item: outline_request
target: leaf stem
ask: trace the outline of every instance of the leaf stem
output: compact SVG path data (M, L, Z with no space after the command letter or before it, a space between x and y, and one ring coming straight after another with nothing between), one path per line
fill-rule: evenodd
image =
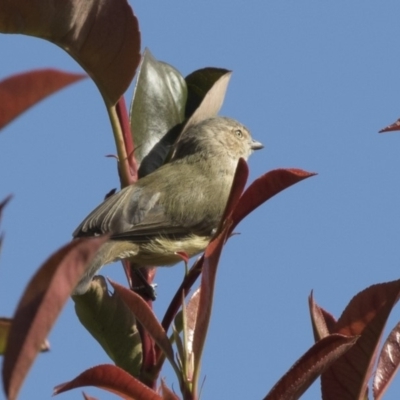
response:
M121 187L129 186L130 182L130 174L129 170L128 157L124 141L122 128L120 120L119 120L116 108L116 104L111 106L108 104L106 105L110 120L114 136L115 143L117 151L118 163L118 169L121 183Z

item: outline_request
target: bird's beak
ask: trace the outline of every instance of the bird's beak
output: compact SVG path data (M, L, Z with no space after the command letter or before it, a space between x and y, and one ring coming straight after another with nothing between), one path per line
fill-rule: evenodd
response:
M254 150L258 150L264 148L264 145L260 142L257 141L253 139L251 145L251 149Z

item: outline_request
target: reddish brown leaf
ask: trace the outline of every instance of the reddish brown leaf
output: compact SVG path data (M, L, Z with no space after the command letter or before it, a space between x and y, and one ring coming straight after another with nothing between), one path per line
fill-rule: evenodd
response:
M175 253L177 255L178 255L185 264L188 264L190 258L186 252L180 251Z
M83 396L85 400L98 400L97 398L87 395L85 392L82 392Z
M350 337L334 334L325 337L313 345L290 369L276 384L263 400L294 400L299 398L318 377L321 373L346 352L356 343L358 337ZM339 396L336 400L341 399Z
M52 326L79 280L85 270L86 265L91 261L97 250L105 241L106 237L92 239L81 239L75 240L62 248L51 256L36 273L29 283L18 305L11 328L3 365L3 378L4 388L9 400L15 399L23 381Z
M161 388L163 400L179 400L179 397L170 389L166 386L164 379L162 379L161 382Z
M184 328L186 332L186 341L185 345L188 352L191 353L193 352L193 343L194 333L196 329L196 325L199 306L201 288L197 288L194 292L190 298L188 303L184 309L185 313L186 326Z
M3 209L11 199L12 197L13 196L9 195L0 203L0 223L1 221ZM3 240L3 236L4 235L0 234L0 252L1 254Z
M51 41L65 50L86 70L96 83L104 97L109 104L115 104L128 87L133 77L140 60L140 34L137 20L126 0L49 0L44 2L40 0L15 0L11 1L0 1L0 32L7 33L16 33L34 36Z
M59 385L54 388L54 395L62 393L75 388L86 386L94 386L108 391L115 394L119 395L123 398L129 400L162 400L162 398L155 392L120 368L113 365L104 364L88 369L72 380L68 382Z
M176 293L169 306L162 322L163 329L168 330L171 322L175 316L181 304L181 298L183 291L186 295L201 273L203 262L203 256L192 267L179 288ZM233 182L231 191L223 217L221 220L221 225L218 231L221 231L227 217L232 211L236 205L244 189L248 176L248 167L246 161L240 158L238 164Z
M242 195L232 215L233 223L231 229L233 230L241 220L256 208L269 199L283 190L302 180L315 175L316 174L297 169L278 169L269 172L254 181Z
M168 331L171 323L175 317L178 311L181 306L182 293L189 294L190 289L201 274L204 258L203 254L193 265L190 269L174 296L170 303L162 321L162 325L165 331Z
M386 132L400 130L400 119L397 120L397 121L390 125L380 130L379 133L384 133Z
M387 389L388 388L398 369L400 364L400 321L391 332L384 344L380 355L378 361L373 386L374 400L380 400Z
M220 231L224 224L227 217L233 212L241 197L247 181L249 173L249 169L247 163L244 159L240 158L238 163L233 181L231 190L224 213L223 217L221 220L221 224Z
M41 69L14 75L7 78L0 82L0 129L5 126L25 111L48 96L65 87L88 76L81 74L74 74L52 69Z
M173 366L177 368L174 358L173 350L166 333L158 321L152 310L144 300L136 293L110 280L109 280L114 289L134 314L138 321L139 321L149 334L163 351Z
M134 152L134 148L133 137L131 131L129 117L127 112L125 100L123 95L119 100L116 106L116 110L121 127L127 159L126 159L124 164L122 164L122 159L119 164L119 168L123 167L127 169L126 173L122 175L130 177L128 184L131 184L137 181L138 177L138 166Z
M333 316L316 304L313 297L313 292L309 297L309 306L314 336L314 339L316 342L326 336L333 332L334 328L336 324L336 321Z
M0 220L2 216L3 209L8 203L11 200L12 196L13 195L8 195L0 204Z
M205 250L204 257L200 289L201 289L199 303L197 312L196 327L193 340L194 366L194 384L197 385L200 369L201 358L211 316L216 275L219 259L230 228L228 224L221 233L217 237L212 240ZM193 393L197 392L196 387Z
M374 285L357 294L350 302L336 324L335 332L344 335L361 335L356 345L323 374L321 379L323 398L327 400L341 399L346 400L364 399L366 394L368 381L371 375L381 335L391 310L396 303L400 292L400 280Z

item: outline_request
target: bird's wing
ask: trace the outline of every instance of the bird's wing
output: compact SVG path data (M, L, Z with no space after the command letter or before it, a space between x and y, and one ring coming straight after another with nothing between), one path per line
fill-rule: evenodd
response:
M151 192L139 185L132 185L109 197L88 216L73 233L73 237L91 236L109 233L113 240L127 240L135 242L146 242L155 237L173 238L177 239L193 234L208 236L218 223L218 220L202 213L191 212L181 217L180 215L173 218L164 206L163 192ZM193 212L202 200L197 196L191 199L189 207Z
M113 232L116 227L116 221L120 218L121 210L124 206L125 203L133 193L133 186L129 186L122 190L105 199L103 203L102 203L89 214L76 229L73 233L73 237L91 236L104 234Z

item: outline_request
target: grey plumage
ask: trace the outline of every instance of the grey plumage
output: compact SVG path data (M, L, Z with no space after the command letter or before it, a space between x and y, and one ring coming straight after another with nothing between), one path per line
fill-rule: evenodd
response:
M85 218L73 234L74 238L107 234L111 235L110 241L103 245L75 290L75 294L81 294L86 291L94 274L104 265L117 260L127 258L139 265L172 265L182 260L175 253L180 251L192 256L204 250L212 236L213 230L218 226L228 198L233 178L239 158L247 159L253 150L262 148L261 144L253 140L248 130L235 120L222 117L215 117L203 121L185 131L176 145L170 162L129 186L109 197Z

